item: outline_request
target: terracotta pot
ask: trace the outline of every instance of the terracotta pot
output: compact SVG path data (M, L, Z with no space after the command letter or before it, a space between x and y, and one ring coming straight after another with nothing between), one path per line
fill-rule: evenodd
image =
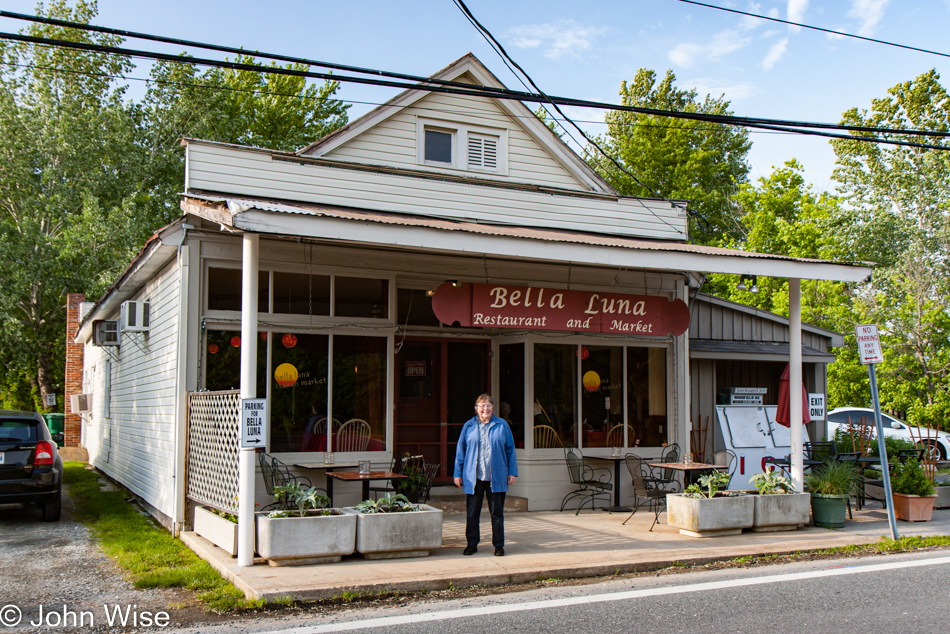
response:
M930 521L932 518L932 513L936 496L928 496L924 497L915 495L899 494L901 493L892 493L893 506L896 518L902 520L910 522L925 521Z

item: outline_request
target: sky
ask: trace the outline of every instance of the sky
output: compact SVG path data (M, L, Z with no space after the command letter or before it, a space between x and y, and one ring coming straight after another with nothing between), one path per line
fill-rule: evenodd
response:
M837 123L848 108L870 109L873 99L885 97L888 89L935 68L944 75L950 65L948 57L813 31L673 0L523 1L467 0L468 7L547 94L619 104L620 82L633 79L639 68L654 69L660 77L672 69L677 87L727 99L735 115ZM523 87L451 0L355 0L328 2L321 0L99 0L98 25L417 75L429 75L471 51L511 89ZM705 0L709 4L950 54L946 33L950 22L950 0L737 0ZM817 191L833 191L834 153L826 139L753 131L750 179L761 179L793 157L804 165L806 178ZM395 89L344 84L336 96L352 104L351 119L397 94ZM603 111L571 108L565 110L591 134L604 134ZM34 14L34 1L0 0L1 9ZM132 40L126 46L177 53L183 49ZM25 22L0 19L0 31L13 32L24 28ZM129 81L131 98L144 91L143 82ZM149 69L143 64L133 75L145 79ZM192 50L197 57L224 57L214 53Z

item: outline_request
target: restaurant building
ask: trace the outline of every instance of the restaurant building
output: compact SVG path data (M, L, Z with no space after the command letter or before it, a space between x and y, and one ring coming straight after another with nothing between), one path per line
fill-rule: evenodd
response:
M67 390L92 395L80 429L91 463L139 494L169 527L187 525L188 463L201 450L189 434L189 397L197 392L239 389L267 399L266 451L291 464L328 451L343 459L370 459L376 468L388 466L394 454L410 452L442 465L437 481L450 482L456 439L479 394L489 392L515 435L520 475L510 494L525 497L531 510L557 508L570 486L562 447L572 443L588 455L609 454L613 446L651 456L669 442L689 447L693 427L712 414L717 391L721 387L768 387L766 402L773 402L785 363L803 364L806 389L824 392L825 366L840 335L801 325L793 302L792 321L700 293L707 273L789 277L794 294L800 278L860 281L870 273L868 267L689 245L685 202L620 196L521 102L433 92L420 84L312 145L295 153L185 139L186 173L181 219L157 232L104 296L82 308L72 326L81 350L81 384ZM468 54L433 77L468 84L503 86L478 60ZM338 433L364 424L370 429L363 450L340 453ZM242 385L241 350L256 348L256 386ZM256 501L269 503L258 480Z

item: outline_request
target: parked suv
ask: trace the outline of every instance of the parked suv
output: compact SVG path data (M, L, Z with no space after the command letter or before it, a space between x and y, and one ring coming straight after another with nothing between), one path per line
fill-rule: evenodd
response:
M0 411L0 504L19 503L37 503L41 507L43 521L59 521L61 513L61 496L63 464L56 445L44 420L37 412Z
M950 453L950 435L942 431L937 432L912 426L882 412L881 417L882 426L885 436L900 438L910 441L921 439L933 445L936 436L935 448L938 460L946 460ZM866 419L870 425L874 426L874 409L858 407L840 407L828 412L828 429L829 437L833 439L836 429L840 426L846 429L849 419L855 423L862 419Z

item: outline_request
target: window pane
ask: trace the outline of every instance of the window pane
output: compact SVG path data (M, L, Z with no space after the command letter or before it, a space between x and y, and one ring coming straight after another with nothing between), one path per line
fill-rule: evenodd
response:
M577 413L576 400L577 373L576 358L576 345L536 344L534 363L534 421L536 438L540 424L552 429L560 445L576 446L576 417Z
M285 333L275 333L272 348L272 363L270 411L271 428L270 449L273 452L326 451L327 372L329 343L329 336Z
M631 348L627 349L628 422L634 429L636 437L630 446L660 446L667 441L667 417L666 350L662 348Z
M582 368L582 418L584 422L584 447L592 447L623 446L623 355L621 347L591 346L581 346Z
M425 130L425 161L431 161L452 164L452 133L444 132L433 130Z
M224 310L241 311L242 279L242 270L234 269L208 267L207 306L208 310ZM265 271L259 271L258 280L258 312L268 312L269 282L269 273Z
M524 448L525 430L524 403L525 399L525 343L500 345L499 374L499 402L497 415L507 420L514 436L516 448Z
M330 316L330 276L316 275L274 272L274 312L284 314Z
M358 278L337 276L335 280L335 316L376 318L383 319L388 318L388 280L368 278Z
M366 446L367 451L384 451L386 447L386 406L387 366L387 338L378 337L334 336L333 365L333 417L344 424L353 419L359 419L368 423L370 428L370 438ZM347 429L357 429L357 422ZM333 451L339 450L335 443Z
M401 289L397 291L398 324L402 326L439 326L440 322L432 310L432 299L425 290L415 289Z
M205 389L212 391L240 389L240 354L241 336L239 331L208 330L206 337L207 341L206 352ZM258 340L257 363L258 367L257 376L257 396L263 398L266 393L266 364L267 356L266 339L267 333L261 333Z

